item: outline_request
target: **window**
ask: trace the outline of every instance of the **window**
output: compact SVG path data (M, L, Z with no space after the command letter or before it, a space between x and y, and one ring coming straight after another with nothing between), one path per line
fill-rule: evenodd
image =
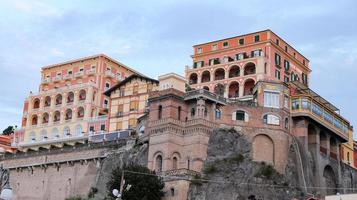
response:
M229 46L227 41L225 42L223 42L223 48L227 48Z
M251 52L251 57L257 57L262 56L262 50L255 50Z
M218 58L213 58L215 59L210 59L209 62L210 67L211 65L215 65L220 64L220 59Z
M280 118L278 116L270 114L266 114L265 116L264 114L263 120L264 124L273 125L280 125Z
M288 46L285 46L285 51L288 52Z
M275 53L275 64L278 66L282 65L281 64L281 58L279 54Z
M221 119L221 110L217 108L215 110L215 119Z
M195 108L191 108L191 117L194 117L195 115L196 109Z
M119 91L119 96L121 97L125 96L125 88L121 88Z
M170 189L171 193L172 198L175 194L175 189L173 188Z
M275 72L275 78L279 80L280 80L280 71L276 69Z
M285 60L284 61L284 65L285 71L288 71L290 67L290 65L289 61Z
M307 85L308 84L307 75L304 73L302 73L302 82Z
M292 110L296 110L300 109L300 103L299 99L293 99L292 101L292 105L291 106Z
M178 109L178 120L182 119L181 118L181 106L179 106Z
M264 91L264 107L279 108L280 108L279 97L279 92Z
M82 68L80 68L79 71L82 72L85 70Z
M139 101L131 101L130 104L130 111L137 111L139 106Z
M238 53L240 54L236 54L236 60L242 60L246 57L245 54L246 53Z
M135 127L137 123L137 119L136 118L133 118L129 119L129 127L127 128L131 128L130 129Z
M173 157L173 169L177 169L178 161L177 157Z
M289 82L289 77L285 76L284 77L284 82L287 83Z
M82 129L82 127L79 123L76 127L75 132L76 135L78 136L83 134Z
M110 83L105 83L105 90L108 90L110 87Z
M213 44L212 47L212 51L217 50L217 44Z
M240 38L242 39L239 39L239 45L244 45L244 38Z
M123 115L123 104L119 104L121 105L118 105L118 108L117 117L122 117Z
M101 131L105 131L105 124L102 124L100 128Z
M285 118L285 129L289 129L289 119L287 118Z
M245 112L243 111L236 111L236 117L235 117L237 121L245 121Z
M306 64L304 59L303 61L303 65L305 65Z
M118 121L120 122L117 122L116 126L117 130L122 130L122 121Z
M108 102L109 104L108 100L105 99L104 102L103 106L104 108L108 108Z
M280 43L279 39L276 39L276 45L280 46L279 45L279 41Z
M193 68L200 68L204 66L204 61L196 61L198 62L194 62L194 64Z
M287 109L289 109L289 97L286 95L284 95L284 107Z
M134 95L138 94L138 85L135 85L133 88L133 93Z
M163 167L162 166L162 157L163 156L159 155L157 156L155 162L156 160L156 167L155 168L157 172L161 172Z
M296 57L296 53L294 51L293 55L295 59Z
M158 110L158 119L161 119L162 117L162 107L163 106L159 105Z
M255 43L256 42L259 42L260 40L260 36L258 35L257 34L254 38Z
M70 128L69 127L65 127L63 131L63 135L66 136L70 136L71 135L70 132Z
M68 74L71 75L72 75L73 72L72 71L68 71Z
M200 54L203 52L202 49L203 48L197 48L197 53Z
M94 133L95 131L94 126L90 126L89 131L90 133Z

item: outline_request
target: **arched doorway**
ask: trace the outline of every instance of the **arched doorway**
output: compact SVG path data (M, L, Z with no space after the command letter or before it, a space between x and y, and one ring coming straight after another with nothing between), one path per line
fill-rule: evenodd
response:
M198 78L197 74L196 73L192 73L189 77L189 84L197 84Z
M223 80L225 77L225 70L222 68L220 68L216 70L214 74L214 78L215 76L214 80Z
M323 172L323 177L325 181L325 185L326 189L325 190L327 195L337 194L336 193L338 192L337 187L338 186L337 183L336 177L332 167L330 165L326 165Z
M233 82L229 85L229 89L228 96L230 98L234 98L239 97L239 83L235 81Z
M231 67L229 71L229 78L238 77L240 76L240 67L236 65L235 65Z
M253 90L255 83L256 82L252 79L249 79L245 81L244 86L244 96L248 95L252 95L253 94Z
M250 62L251 63L247 63L244 68L244 73L245 77L247 75L251 75L256 73L256 68L255 64Z

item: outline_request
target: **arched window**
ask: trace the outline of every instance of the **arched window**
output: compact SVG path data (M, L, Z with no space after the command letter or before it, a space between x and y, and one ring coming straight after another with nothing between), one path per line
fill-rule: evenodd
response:
M59 132L57 128L53 128L51 134L52 135L52 139L56 139L59 138Z
M66 112L65 116L65 120L71 120L72 118L72 110L71 109L67 109Z
M82 101L86 99L86 91L84 90L80 90L79 95L79 100Z
M63 136L66 137L67 137L71 135L70 130L70 128L69 127L65 127L63 130Z
M248 75L255 74L256 72L256 68L255 64L250 62L251 63L246 64L244 68L244 75Z
M204 112L204 116L207 117L208 113L207 107L205 107Z
M228 96L230 98L234 98L239 97L239 83L235 81L231 83L230 83L229 87Z
M179 106L178 109L178 120L182 119L181 118L181 106Z
M105 85L105 90L111 89L110 88L110 83L106 82Z
M285 129L289 129L289 119L287 118L285 118Z
M243 111L241 110L237 110L239 111L236 111L235 116L235 120L240 121L245 121L246 115L247 114Z
M58 111L57 110L54 114L53 122L54 121L55 122L59 122L60 120L60 112Z
M171 195L172 197L175 196L175 189L173 188L170 189Z
M158 110L158 119L161 119L162 117L162 105L159 105Z
M81 136L83 134L82 131L82 126L79 124L78 124L75 129L75 135L77 136Z
M191 108L191 117L194 117L196 112L196 109L195 108Z
M163 167L162 164L163 166L162 160L163 162L162 157L163 156L159 155L156 157L156 165L155 169L157 172L161 172L163 168Z
M203 83L211 81L210 80L210 76L211 76L209 71L204 71L201 76L201 82Z
M225 78L225 70L222 68L220 68L216 70L214 74L214 80L221 80Z
M350 163L350 152L347 152L347 162Z
M221 110L218 108L216 108L215 111L215 119L221 119Z
M67 96L67 103L73 103L74 99L74 93L73 92L69 92Z
M197 84L198 77L196 73L194 73L190 75L189 78L189 84Z
M37 125L38 123L38 116L36 115L34 115L32 116L31 125Z
M49 114L48 113L44 113L42 116L42 124L47 124L49 121Z
M83 107L79 107L77 113L77 118L83 118L84 116L84 108Z
M174 170L178 168L178 161L177 157L173 157L173 168Z
M40 105L40 101L37 97L36 99L34 99L33 105L33 109L39 109Z
M256 82L252 79L249 79L245 81L244 86L244 96L247 95L251 95L253 94L253 90L255 83Z
M225 86L222 84L218 83L214 88L214 93L220 96L224 96Z
M280 118L278 116L271 114L266 114L263 116L263 120L264 124L273 125L280 125Z
M56 103L55 104L57 105L61 105L62 103L62 95L60 94L58 94L55 99Z
M235 65L231 67L229 71L229 78L238 77L240 76L240 67L236 65Z
M44 107L49 107L51 104L51 97L50 96L46 96L45 98Z

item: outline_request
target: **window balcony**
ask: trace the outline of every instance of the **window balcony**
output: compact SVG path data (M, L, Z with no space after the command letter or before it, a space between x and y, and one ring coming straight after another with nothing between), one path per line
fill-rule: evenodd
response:
M62 80L62 77L61 76L57 76L52 79L54 80L52 81L57 82Z
M95 75L96 71L96 70L94 67L93 69L87 70L86 73L88 75Z
M73 78L73 74L68 74L64 76L64 80L69 80Z
M109 71L105 71L105 76L108 77L112 78L116 78L115 74L112 72L108 70Z
M328 102L326 103L322 103L321 100L319 102L316 98L322 98L320 97L314 97L307 95L296 95L291 97L291 113L292 117L296 117L301 116L308 117L319 123L347 141L348 140L349 122L347 121L333 110Z
M84 74L84 72L83 71L79 71L75 73L74 77L78 78L83 76Z
M42 84L46 84L51 82L51 78L49 77L45 77L47 78L43 78L41 82Z

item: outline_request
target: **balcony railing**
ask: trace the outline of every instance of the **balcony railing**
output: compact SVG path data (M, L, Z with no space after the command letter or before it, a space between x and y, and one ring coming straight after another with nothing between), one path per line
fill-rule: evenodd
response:
M178 169L170 170L159 172L156 174L159 176L165 176L163 177L168 176L194 176L200 174L199 172L195 171L182 168L183 169Z
M19 146L24 147L37 146L53 144L58 143L68 142L81 141L88 138L88 135L80 135L76 136L68 136L59 138L45 139L41 141L35 141L25 142L21 142L20 141Z
M294 115L306 115L310 116L314 119L332 130L339 135L346 139L348 138L349 123L344 120L340 115L336 113L331 111L323 105L322 105L312 98L313 97L307 96L302 96L304 95L300 96L293 96L291 102L291 113Z
M130 137L132 131L130 130L125 130L121 131L109 132L110 133L105 132L97 134L90 134L89 137L89 142L94 142L94 143L98 142L111 141L123 139L126 139Z
M85 74L90 75L94 75L96 73L96 69L91 69L85 72L87 73Z
M68 74L64 76L65 81L66 80L69 80L73 78L73 74Z
M62 76L57 76L52 79L54 80L52 81L57 82L62 80Z
M41 83L46 84L50 82L51 82L51 78L49 77L45 77L47 78L43 78L41 82Z
M223 103L226 103L226 99L225 98L214 93L212 93L204 89L200 89L196 90L193 90L186 93L185 98L186 99L193 97L200 96L200 95L210 98L212 100L217 100Z
M111 71L105 71L105 75L108 77L112 78L116 78L116 75Z
M74 76L77 78L83 76L84 74L84 72L83 71L80 71L76 72Z

